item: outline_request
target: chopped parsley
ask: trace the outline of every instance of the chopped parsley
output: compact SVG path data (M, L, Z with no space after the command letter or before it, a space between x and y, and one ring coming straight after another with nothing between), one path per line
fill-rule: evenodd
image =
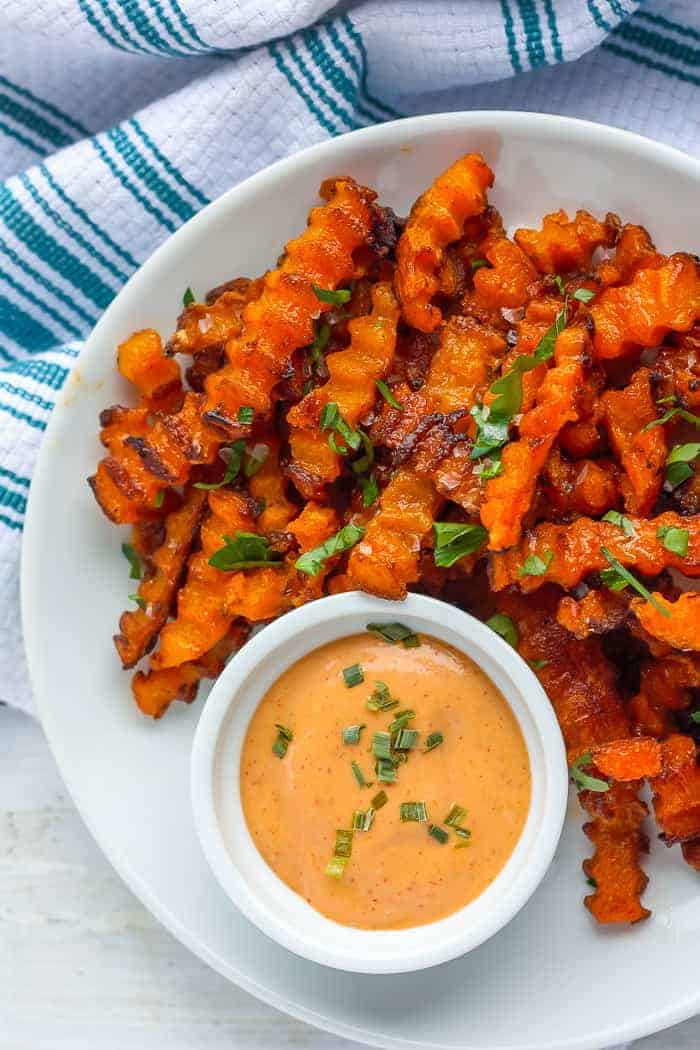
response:
M278 568L283 566L283 561L274 559L270 550L268 540L264 537L257 534L240 531L236 531L234 537L224 536L225 545L213 554L209 559L208 564L221 571L228 572L261 567Z
M449 568L465 556L482 548L488 539L488 532L484 527L478 524L434 522L433 529L435 537L434 560L437 567Z
M518 634L516 626L513 620L505 614L497 613L484 622L489 627L515 649L517 649L518 643Z
M301 555L295 563L296 569L314 577L324 570L327 560L352 548L365 534L365 528L354 524L350 524L345 526L323 543L312 550Z
M350 289L340 289L334 290L324 289L313 283L312 288L317 299L322 302L337 306L346 304L350 299L352 294Z
M592 764L592 757L590 751L587 751L571 764L569 772L572 778L577 787L581 790L587 790L598 793L607 792L610 788L609 783L605 780L594 777L584 772L582 767Z
M127 543L123 543L121 549L124 556L130 564L130 570L129 579L140 580L142 576L142 572L140 559L133 546Z

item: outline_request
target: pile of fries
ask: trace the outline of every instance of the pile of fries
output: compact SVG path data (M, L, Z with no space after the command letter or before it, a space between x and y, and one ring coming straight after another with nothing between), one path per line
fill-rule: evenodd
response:
M89 484L106 516L133 531L124 549L139 584L114 640L125 669L137 666L132 689L141 712L158 719L173 700L193 701L201 678L214 678L256 625L325 594L357 589L398 600L411 589L442 597L485 621L515 647L538 676L558 716L594 853L583 865L591 890L584 903L600 923L635 922L650 914L643 904L646 805L638 796L648 778L658 832L668 846L681 843L684 860L700 871L700 597L688 583L700 574L700 417L700 274L693 254L661 255L643 228L583 211L545 215L540 229L520 229L510 238L487 196L494 175L479 154L459 158L415 203L406 221L378 203L374 192L346 177L325 181L304 233L288 243L277 268L257 279L237 278L197 301L188 288L174 335L164 347L155 330L135 332L118 350L118 370L134 387L136 407L112 406L100 416L104 456Z

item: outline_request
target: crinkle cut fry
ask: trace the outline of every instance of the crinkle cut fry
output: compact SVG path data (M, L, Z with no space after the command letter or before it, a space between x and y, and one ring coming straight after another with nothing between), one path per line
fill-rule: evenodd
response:
M618 478L620 470L612 460L580 458L574 461L565 460L556 444L548 457L542 475L543 494L549 506L545 517L552 518L573 514L594 517L602 516L605 512L619 505L620 493Z
M689 591L680 595L675 601L671 602L658 593L653 594L654 600L670 614L666 617L651 604L640 598L634 598L629 605L645 631L657 640L665 643L675 649L700 651L700 593Z
M671 255L662 265L636 270L628 284L608 288L602 291L591 304L590 311L595 326L594 351L598 358L605 359L618 357L641 347L657 346L670 331L687 332L700 317L700 279L696 257L682 253Z
M505 237L496 235L488 238L482 249L491 267L483 267L474 274L474 286L480 302L489 309L516 309L524 306L537 290L539 275L527 256L515 242Z
M574 325L561 332L555 344L555 364L547 373L538 392L536 405L521 420L518 440L509 443L502 452L502 473L487 482L484 501L481 508L481 521L489 532L489 549L494 550L510 547L520 539L523 520L529 511L534 498L539 474L546 462L557 435L565 424L576 419L578 392L584 381L584 363L590 343L586 329L580 325Z
M569 597L562 597L557 610L557 622L577 638L582 639L592 634L597 635L607 633L625 624L629 618L629 606L627 600L617 592L601 587L599 590L592 589L579 600Z
M664 737L675 730L674 716L691 705L693 698L693 690L700 688L700 655L672 652L658 658L645 661L641 667L640 692L628 702L628 708L634 733Z
M535 672L552 702L568 752L579 753L629 736L629 724L611 666L604 655L599 637L592 637L579 641L557 624L553 616L557 600L556 593L544 592L535 598L527 599L512 593L499 596L499 608L515 621L519 635L519 653L530 662L537 661ZM608 792L597 794L585 791L579 793L580 803L594 819L583 827L596 849L594 856L583 863L585 873L596 882L595 891L583 901L597 921L602 923L635 922L649 914L639 900L648 880L639 866L640 855L647 850L647 842L639 827L647 811L638 798L639 781L614 783Z
M615 232L615 224L609 216L607 222L601 222L585 210L579 210L571 221L565 210L561 210L544 216L540 230L521 228L515 231L514 239L542 274L579 272L588 270L591 264L592 255L596 248L612 245Z
M646 429L659 415L651 387L651 371L647 368L640 368L634 374L630 383L624 389L607 391L601 398L604 411L604 419L612 447L623 468L621 483L626 508L630 513L645 516L650 512L660 492L667 453L664 429L661 425Z
M690 331L675 337L672 345L662 347L653 368L653 375L657 385L657 397L662 398L675 396L680 406L689 411L697 414L700 409L700 324L696 324Z
M180 407L184 396L179 365L165 354L160 336L154 329L145 329L134 333L118 347L117 356L118 369L122 376L133 384L140 396L142 405L152 412L162 411L171 412Z
M590 752L592 762L596 774L615 781L639 781L644 778L657 776L661 771L661 746L655 738L647 736L629 737L593 746L578 753L570 752L568 757L570 762L574 761L586 752Z
M196 698L200 681L205 678L216 678L221 672L229 656L243 645L250 633L250 625L241 620L233 624L226 635L198 660L160 670L151 669L147 672L137 671L132 680L132 691L137 705L143 714L159 720L173 701L191 702Z
M516 547L491 555L491 580L496 592L516 583L524 593L536 590L545 583L555 583L567 590L573 589L587 574L609 568L610 564L600 550L604 546L623 566L647 576L654 576L670 566L691 578L700 576L700 515L682 516L672 512L665 512L652 519L629 518L635 534L627 537L621 528L611 522L580 518L568 525L562 525L543 522L527 533ZM689 539L687 556L682 557L665 548L656 531L665 527L688 530ZM537 555L546 561L551 550L552 558L542 576L520 576L519 570L529 555Z
M224 345L228 340L240 334L243 325L242 314L246 303L261 290L257 283L245 278L238 278L211 303L192 302L186 306L178 319L177 328L166 347L167 352L171 354L179 353L191 355L197 355L210 348Z
M460 237L466 220L483 212L487 203L486 191L493 183L493 173L479 154L470 154L461 158L437 178L430 187L413 205L408 221L397 245L397 268L395 274L395 286L405 320L413 327L427 333L437 329L442 319L441 310L431 302L440 288L439 271L445 248Z
M626 224L621 229L613 257L602 261L595 270L595 280L604 287L630 282L637 270L651 268L663 265L665 257L657 253L647 231L641 226Z
M311 391L287 412L292 460L288 472L303 495L310 497L322 491L325 485L334 481L341 472L341 457L330 448L327 433L320 430L320 417L324 407L330 403L336 403L345 423L354 428L375 403L377 392L375 381L383 379L390 371L396 344L396 330L399 312L391 284L382 281L372 288L372 313L352 320L348 326L351 340L348 348L329 355L326 360L329 378L325 384Z
M251 406L257 415L269 415L273 389L296 350L312 343L314 320L330 308L330 304L320 301L314 293L313 284L325 289L334 289L359 275L352 253L371 242L375 213L372 208L375 193L343 177L321 187L328 203L312 210L306 232L288 243L282 265L265 276L261 295L244 308L242 334L226 343L227 366L207 379L205 418L225 434L236 433L240 426L237 421L238 410L244 406Z
M153 646L171 611L193 542L197 534L206 502L205 493L192 488L185 495L182 506L165 519L165 536L162 544L151 558L152 569L138 585L138 595L145 605L122 613L119 623L119 632L113 638L124 669L133 667Z
M691 737L675 733L661 743L662 761L661 775L651 780L655 815L658 826L667 845L694 840L700 836L700 767L697 760L697 746Z

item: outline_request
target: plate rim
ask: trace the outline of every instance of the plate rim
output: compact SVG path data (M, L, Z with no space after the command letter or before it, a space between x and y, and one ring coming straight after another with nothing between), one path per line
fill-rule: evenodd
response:
M161 924L194 954L222 976L256 998L293 1017L335 1035L386 1050L455 1050L449 1043L415 1043L402 1037L378 1035L365 1028L332 1018L286 998L235 967L211 948L164 904L118 850L107 844L78 801L80 792L63 756L59 733L48 698L40 693L34 667L40 639L34 637L34 601L38 601L42 587L35 585L30 550L40 537L37 531L43 479L48 472L54 436L71 406L57 400L48 422L36 460L27 503L20 558L20 599L21 625L30 682L41 725L60 774L75 807L103 855L131 891ZM555 139L567 131L578 140L597 139L598 144L667 165L700 183L700 161L677 148L612 125L567 116L518 110L459 110L415 116L365 127L320 142L279 159L226 190L176 230L136 269L114 298L87 337L73 365L74 370L99 352L101 334L116 306L137 280L141 281L159 265L161 258L195 229L267 181L333 153L338 143L388 137L399 139L424 125L468 132L470 126L490 121L501 134L536 123ZM700 989L696 995L647 1017L579 1038L520 1046L517 1050L594 1050L656 1033L700 1013ZM473 1045L467 1050L513 1050L508 1044L485 1048Z

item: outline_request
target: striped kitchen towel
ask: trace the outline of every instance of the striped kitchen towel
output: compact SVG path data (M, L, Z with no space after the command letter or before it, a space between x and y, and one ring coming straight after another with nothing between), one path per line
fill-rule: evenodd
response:
M700 0L397 0L228 0L5 0L0 6L0 235L0 697L13 705L32 707L19 628L18 565L23 518L34 459L53 404L87 333L129 276L165 237L228 187L277 158L349 129L410 114L453 109L513 108L574 115L639 131L694 153L700 150Z

